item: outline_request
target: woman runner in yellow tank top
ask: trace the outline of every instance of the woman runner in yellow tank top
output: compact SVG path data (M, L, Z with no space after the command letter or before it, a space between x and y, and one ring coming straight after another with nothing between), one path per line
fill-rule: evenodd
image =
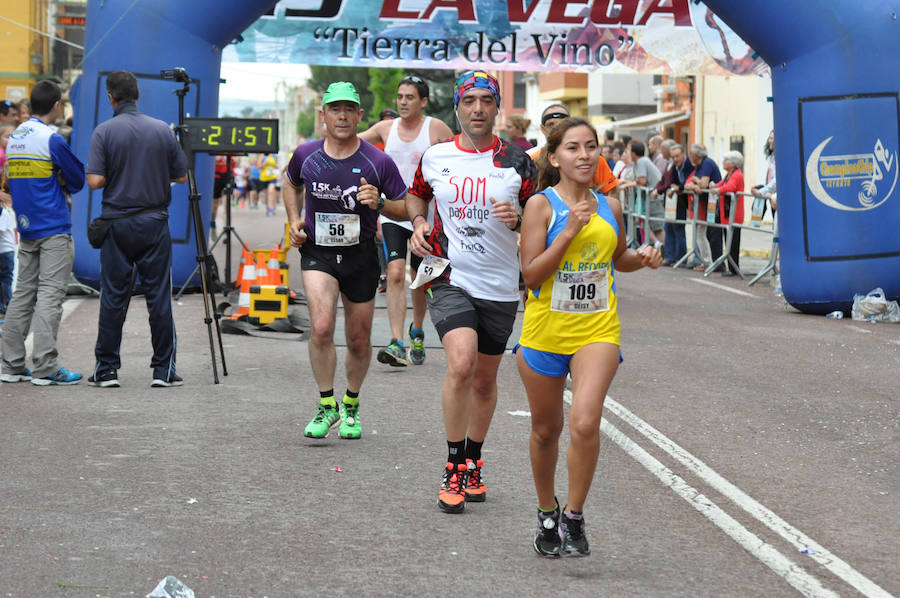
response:
M548 164L540 174L539 188L545 189L527 201L521 232L521 254L523 278L529 290L517 359L532 413L530 453L538 501L538 525L533 547L542 556L584 556L591 553L584 532L583 506L595 471L599 450L599 433L603 403L620 360L620 336L614 271L630 272L646 266L658 268L663 258L654 248L626 249L621 205L617 201L591 191L590 181L600 158L597 134L588 121L569 117L554 127L547 142ZM572 377L573 399L569 417L570 443L567 458L569 474L568 503L563 513L555 496L554 482L559 440L564 424L563 393L567 373Z

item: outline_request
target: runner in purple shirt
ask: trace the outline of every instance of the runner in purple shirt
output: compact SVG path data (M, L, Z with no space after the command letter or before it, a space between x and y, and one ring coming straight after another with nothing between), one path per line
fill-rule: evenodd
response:
M359 416L359 393L371 359L370 336L380 269L374 237L379 212L395 220L407 219L405 200L407 188L395 164L388 156L357 136L357 126L362 117L357 90L348 82L338 82L330 85L323 96L321 115L326 128L325 139L305 144L297 148L288 166L283 192L290 228L291 244L300 248L303 285L308 302L312 329L308 345L312 369L320 395L317 413L305 430L305 437L326 438L331 427L340 420L339 437L358 440L361 436ZM334 384L336 353L333 339L339 293L343 304L347 347L346 368L347 390L340 404L335 401ZM306 218L301 220L301 206L306 205Z

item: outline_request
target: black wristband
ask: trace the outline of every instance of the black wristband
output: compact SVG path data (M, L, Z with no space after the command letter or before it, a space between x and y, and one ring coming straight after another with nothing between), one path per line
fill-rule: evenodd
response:
M517 221L516 226L509 230L511 230L515 232L519 231L521 229L522 221L522 216L518 214L517 215Z

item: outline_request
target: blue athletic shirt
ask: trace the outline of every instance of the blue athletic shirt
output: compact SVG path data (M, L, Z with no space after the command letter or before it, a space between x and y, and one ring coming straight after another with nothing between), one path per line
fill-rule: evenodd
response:
M65 140L37 117L33 117L17 127L11 135L7 146L9 186L21 238L27 240L39 239L57 234L71 234L71 219L66 200L66 193L75 193L83 187L85 179L83 164L72 152ZM60 186L59 174L65 186Z

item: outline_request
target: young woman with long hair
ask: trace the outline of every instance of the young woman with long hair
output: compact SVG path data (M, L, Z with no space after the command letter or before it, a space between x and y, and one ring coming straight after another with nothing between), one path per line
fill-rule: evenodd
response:
M585 120L569 117L558 124L547 139L547 163L541 172L538 188L545 189L527 201L521 232L521 254L523 278L529 291L517 359L519 371L526 389L532 416L530 453L538 503L538 525L534 541L534 551L543 556L584 556L591 553L584 531L583 508L597 463L599 451L599 430L604 400L620 361L620 333L614 271L630 272L646 266L658 268L663 259L657 250L651 247L627 249L620 202L592 191L589 182L601 158L596 130ZM563 395L567 373L572 375L573 400L569 415L570 442L567 458L569 480L567 508L561 510L555 496L554 481L559 449L558 445L564 422Z

